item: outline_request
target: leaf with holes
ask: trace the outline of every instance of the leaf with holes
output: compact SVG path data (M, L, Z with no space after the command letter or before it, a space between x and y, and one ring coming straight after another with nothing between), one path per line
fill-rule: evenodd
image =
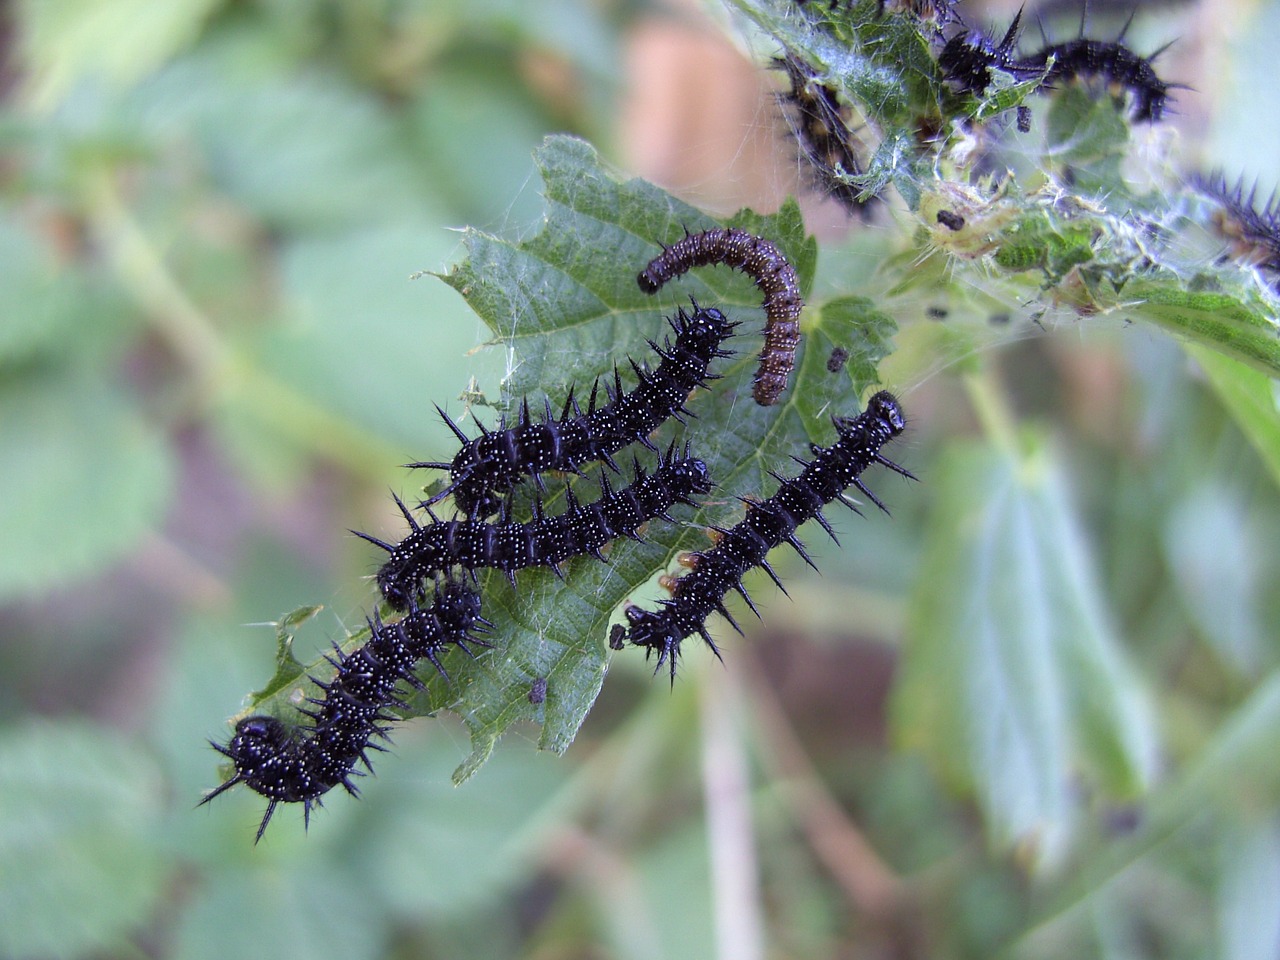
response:
M766 471L787 469L790 455L803 455L809 442L832 442L831 414L854 414L895 329L894 321L857 299L841 300L803 314L799 364L794 381L778 406L759 408L750 397L763 323L761 295L749 278L720 266L696 268L649 297L638 288L635 275L650 259L685 233L721 224L643 180L621 180L603 166L591 146L569 137L552 137L535 155L545 186L546 215L541 233L518 242L471 230L465 234L466 258L441 278L460 292L493 333L493 348L509 351L511 372L498 405L510 414L526 394L536 410L545 395L558 410L572 384L582 398L594 380L620 365L626 390L636 383L626 358L653 365L657 360L646 341L663 339L669 317L692 296L743 323L727 346L735 355L711 365L720 378L687 402L695 417L686 426L670 420L652 437L659 444L691 442L693 455L706 461L717 486L702 508L675 507L676 523L651 522L642 543L623 540L609 546L606 565L588 557L568 562L563 583L545 568L520 571L514 590L499 571L479 574L485 616L494 622L493 647L472 661L454 650L444 660L450 678L431 676L426 692L410 699L412 716L448 709L462 716L472 735L473 752L454 775L461 782L479 769L504 731L520 720L542 724L540 747L558 752L567 749L599 693L608 663L607 633L627 599L652 600L651 580L681 551L706 545L705 524L735 524L742 514L734 495L768 496L776 485ZM812 284L817 245L805 235L798 208L791 202L773 216L742 212L727 222L774 241L796 267L804 289ZM293 720L300 696L315 693L304 680L276 689L251 709ZM850 353L846 374L834 378L825 367L832 343L840 343ZM565 509L565 483L548 477L544 505L550 514ZM530 517L534 484L523 484L514 496L517 520ZM571 482L580 501L599 497L597 478ZM467 372L461 369L456 382L442 387L451 396L466 388ZM323 680L332 670L319 660L307 672ZM636 445L638 460L651 469L655 457ZM363 630L340 644L349 650L368 636ZM393 540L404 531L374 531ZM464 427L477 432L467 415L459 415ZM629 480L629 455L619 458ZM536 681L541 695L529 697Z

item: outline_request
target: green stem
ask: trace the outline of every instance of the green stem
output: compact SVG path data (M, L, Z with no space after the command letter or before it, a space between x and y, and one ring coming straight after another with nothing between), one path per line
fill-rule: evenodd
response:
M127 291L142 308L150 326L192 374L192 391L201 407L228 401L238 390L245 407L265 425L289 438L303 448L340 464L354 474L381 479L383 466L403 457L390 445L370 437L367 430L332 412L258 368L250 359L227 343L209 316L187 295L122 199L113 170L101 166L85 175L83 186L89 219Z
M1015 460L1022 459L1015 419L1005 397L994 376L985 366L981 371L964 374L962 381L984 433L996 448Z

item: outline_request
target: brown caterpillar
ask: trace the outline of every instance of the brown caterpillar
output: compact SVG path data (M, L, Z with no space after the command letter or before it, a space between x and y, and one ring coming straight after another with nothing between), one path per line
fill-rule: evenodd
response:
M748 274L764 295L763 306L766 316L764 343L754 381L753 397L759 405L768 406L776 403L785 389L795 362L795 355L800 337L798 318L804 303L795 269L772 242L738 228L715 228L684 237L648 263L636 278L644 293L654 294L670 280L697 266L723 264Z

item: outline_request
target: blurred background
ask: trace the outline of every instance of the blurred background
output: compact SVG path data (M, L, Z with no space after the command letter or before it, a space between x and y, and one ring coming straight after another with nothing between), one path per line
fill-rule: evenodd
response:
M406 724L360 803L336 795L304 834L298 811L281 810L262 844L251 844L262 801L244 789L195 810L219 776L209 740L272 671L275 617L308 603L326 605L298 641L303 661L373 606L370 549L344 531L397 529L387 490L413 491L400 463L451 457L451 440L432 410L476 382L493 397L506 359L460 297L431 275L461 256L458 227L527 233L542 212L530 152L552 131L587 137L622 171L651 178L707 210L773 209L804 182L761 63L777 51L737 30L719 5L618 0L166 0L34 0L0 5L0 463L0 957L213 957L217 956L647 958L1071 956L1273 958L1280 954L1280 830L1274 738L1280 718L1280 501L1276 477L1178 346L1156 332L1095 319L1045 334L1016 305L976 361L997 372L1019 424L1058 452L1091 598L1115 630L1152 770L1127 802L1094 803L1083 780L1055 783L1054 796L1079 811L1069 844L1045 859L1033 830L1002 834L980 814L985 783L915 743L932 705L928 673L901 667L914 604L947 575L948 554L934 527L964 492L942 484L953 445L980 430L925 294L905 316L897 383L914 418L903 461L927 482L911 490L884 482L895 522L861 524L843 551L816 541L821 580L791 566L793 602L766 591L766 625L727 643L725 667L697 651L672 691L635 656L618 655L596 707L566 757L536 753L533 733L507 736L487 768L459 789L449 775L468 751L464 729L450 716ZM1279 3L1143 7L1129 39L1143 52L1174 38L1162 74L1187 83L1165 136L1185 170L1218 164L1270 188L1280 180ZM890 211L866 225L807 195L806 217L823 244L815 299L844 292L871 250L905 242L909 221ZM1074 35L1079 10L1045 10L1055 37ZM1016 5L962 11L970 21L1006 24ZM1126 14L1093 2L1091 21L1119 26Z

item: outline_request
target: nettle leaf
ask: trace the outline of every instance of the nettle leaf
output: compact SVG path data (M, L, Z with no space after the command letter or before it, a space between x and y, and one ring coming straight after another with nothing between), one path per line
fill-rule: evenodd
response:
M1273 303L1255 289L1248 289L1239 295L1225 292L1185 290L1176 276L1168 270L1155 276L1135 281L1124 289L1124 309L1132 316L1150 321L1181 337L1211 347L1222 355L1239 360L1273 378L1280 377L1280 323Z
M1233 360L1197 346L1190 346L1188 351L1200 365L1221 401L1267 467L1274 482L1280 486L1280 383Z
M834 86L869 120L884 128L883 132L913 130L922 116L937 116L942 92L941 76L927 41L912 18L892 14L885 16L876 0L852 4L811 3L804 7L788 0L732 0L732 4L759 27L814 68L820 82Z
M293 642L300 627L324 609L320 604L301 607L284 615L272 624L275 628L277 645L276 660L276 673L263 688L252 695L251 702L256 706L270 700L282 691L292 690L296 682L307 675L307 667L293 655ZM363 632L367 638L367 629Z
M951 451L936 467L934 527L910 608L902 680L896 693L894 719L900 741L919 750L959 788L973 790L998 844L1019 844L1042 864L1053 865L1069 850L1079 813L1082 778L1111 797L1132 797L1153 779L1156 752L1154 723L1146 697L1111 628L1090 555L1069 502L1059 464L1042 445L1017 456L968 443Z
M790 455L805 455L808 442L832 443L831 414L855 414L896 329L896 322L859 297L806 306L797 371L781 403L768 409L755 404L750 393L764 323L760 295L750 278L722 266L700 268L673 281L651 298L640 291L635 275L661 248L685 235L722 224L644 180L622 180L603 166L591 145L569 137L550 137L534 156L544 183L546 210L541 231L523 240L509 240L468 229L464 237L466 257L441 279L457 289L495 335L491 348L507 352L510 367L498 406L510 416L525 395L537 411L546 397L558 413L571 385L584 400L593 381L621 365L627 390L636 383L626 357L652 365L657 360L647 342L668 333L666 321L691 295L743 324L726 346L735 354L712 365L722 378L689 400L695 418L686 427L670 420L653 438L659 445L691 443L692 454L706 460L717 487L700 509L675 507L676 524L650 523L643 544L625 540L611 544L606 565L585 557L566 564L563 582L543 568L520 571L514 590L499 571L479 574L485 616L494 622L493 647L471 660L454 650L445 657L449 680L423 673L428 689L410 700L414 717L445 708L463 717L472 737L472 753L453 775L458 783L477 772L511 724L528 720L542 725L539 747L560 753L568 748L601 689L610 656L606 638L625 601L647 602L658 596L652 582L683 551L707 546L706 523L732 525L743 516L735 495L769 496L776 487L767 470L789 471ZM812 284L817 244L805 234L799 208L790 201L775 215L740 212L726 222L770 238L794 264L806 292ZM315 691L304 679L273 690L253 710L296 720L294 705ZM552 515L565 509L565 483L550 477L543 504ZM529 519L535 485L526 482L515 494L516 518ZM582 502L599 498L597 477L571 481ZM848 362L833 374L826 363L836 345L849 352ZM493 414L474 410L452 413L466 429L474 413L492 427ZM467 389L467 372L462 368L440 401ZM333 670L321 660L307 666L307 674L325 679ZM529 695L535 680L546 680L545 698L534 704ZM348 650L368 638L364 629L339 644ZM651 469L655 457L636 444L637 458Z
M111 949L148 921L171 890L176 874L157 839L156 826L162 815L167 785L154 761L140 745L96 729L85 721L41 721L8 726L0 736L0 887L0 955L9 958L79 957L127 952Z

